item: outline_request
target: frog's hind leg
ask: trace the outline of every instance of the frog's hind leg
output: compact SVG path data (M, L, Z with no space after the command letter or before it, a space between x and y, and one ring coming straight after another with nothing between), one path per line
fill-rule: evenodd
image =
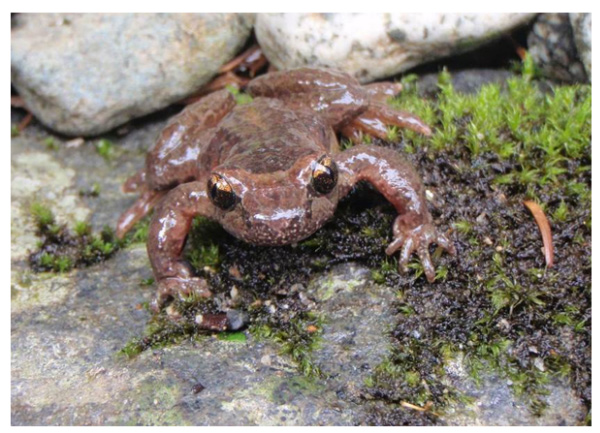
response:
M254 45L224 65L219 70L219 74L210 82L204 86L196 93L184 100L184 102L192 103L198 100L205 95L224 88L228 86L232 86L238 89L242 89L248 84L250 80L256 76L258 72L265 68L268 62L261 49L258 45Z
M149 213L162 196L171 188L195 179L198 175L198 166L210 167L213 156L210 152L201 152L206 146L215 126L235 107L235 100L231 94L224 89L207 96L187 107L180 113L172 118L159 136L155 145L147 155L145 167L126 180L122 187L124 192L137 192L141 195L132 206L121 215L117 224L116 233L120 239L142 218Z
M377 121L377 114L373 112L369 113L368 111L355 118L340 129L341 133L355 144L361 144L363 141L363 132L371 134L383 139L387 138L387 130L382 123ZM376 105L381 112L381 106L388 108L386 105L387 101L401 92L403 88L402 83L390 82L378 82L362 86L366 92L371 103L370 105ZM399 112L405 119L407 116L416 117L407 113L395 111L397 117ZM397 123L390 122L392 125Z
M412 130L427 136L431 136L432 132L429 126L418 117L410 113L403 111L394 109L380 102L372 102L367 110L363 113L354 118L342 128L342 133L346 135L350 134L350 138L357 136L359 131L363 132L382 139L386 140L388 136L388 125L398 126L398 127Z
M293 109L304 109L308 108L318 113L326 122L337 130L339 126L345 124L364 110L370 100L368 92L363 88L355 78L345 73L323 68L300 68L292 70L273 72L257 77L248 84L246 90L252 97L263 97L276 98L286 102L287 106Z
M131 207L122 214L118 220L115 233L118 239L122 239L128 231L132 229L134 225L151 211L159 200L169 191L167 190L162 190L144 189L140 196Z
M145 176L147 184L154 189L170 188L192 180L196 177L200 158L205 158L211 155L201 155L201 151L206 144L214 127L232 110L236 103L234 97L226 90L221 90L211 94L188 106L180 113L171 119L158 138L156 144L149 152L146 159ZM209 166L211 161L201 161L203 166Z

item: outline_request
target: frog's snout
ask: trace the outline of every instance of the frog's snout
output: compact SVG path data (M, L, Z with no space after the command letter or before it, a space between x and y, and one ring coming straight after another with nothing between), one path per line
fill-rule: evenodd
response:
M267 190L263 190L242 202L247 217L247 239L254 243L272 245L281 245L291 243L302 239L314 231L314 225L311 221L311 202L302 191L291 188L274 188Z

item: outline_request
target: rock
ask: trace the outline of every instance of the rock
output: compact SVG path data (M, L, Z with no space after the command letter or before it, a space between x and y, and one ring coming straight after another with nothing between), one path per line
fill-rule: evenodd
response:
M281 70L304 66L322 66L340 69L353 75L363 83L391 76L425 62L472 49L507 31L530 20L534 14L261 14L257 16L255 30L257 38L265 54L273 65Z
M11 37L11 67L12 83L24 99L27 107L44 125L64 134L89 136L105 132L132 119L157 110L189 95L211 79L222 64L231 59L244 44L250 33L254 16L243 14L24 14L14 16Z
M591 82L592 71L591 58L591 13L570 13L569 16L573 32L574 39L580 59L584 67Z
M507 79L514 77L513 73L507 70L489 69L465 69L467 70L456 71L451 74L451 81L455 91L467 94L473 94L478 92L481 87L487 84L497 84L504 85ZM438 82L438 73L429 73L420 77L417 83L420 94L424 96L432 95L439 91Z
M537 66L541 69L543 75L551 79L564 82L588 82L586 71L578 53L569 14L563 13L539 14L527 39L529 52ZM589 23L591 34L591 17Z
M539 417L533 413L530 406L526 402L527 396L516 397L511 387L512 383L486 371L477 384L468 375L465 364L467 362L461 354L454 359L448 360L445 366L450 382L465 395L469 396L470 400L458 404L446 413L444 419L447 425L496 425L578 425L586 415L586 410L581 401L569 386L566 380L552 380L547 388L547 401L552 410L544 411Z

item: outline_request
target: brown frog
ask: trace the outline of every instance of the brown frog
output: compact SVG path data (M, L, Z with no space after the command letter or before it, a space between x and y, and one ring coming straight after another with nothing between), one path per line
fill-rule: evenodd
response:
M433 281L436 273L427 248L434 242L454 255L454 247L447 237L437 232L427 208L423 184L409 163L392 149L361 145L340 152L336 131L357 142L361 132L385 139L387 135L386 125L394 125L430 135L431 129L417 116L388 107L384 102L402 89L398 83L379 83L363 86L347 74L329 70L307 68L266 74L251 81L246 90L253 98L252 102L238 106L230 92L221 90L204 97L173 118L161 133L155 146L148 154L145 167L124 184L124 191L138 191L142 196L120 217L116 233L120 238L163 197L154 214L150 225L147 248L158 286L158 306L169 297L193 293L206 297L212 296L205 279L195 276L181 255L193 218L198 215L217 221L231 234L247 242L259 245L281 245L297 242L311 235L333 216L338 202L360 180L368 181L395 206L399 214L393 225L393 240L386 250L388 256L400 250L399 269L405 272L412 252L419 254L427 280Z

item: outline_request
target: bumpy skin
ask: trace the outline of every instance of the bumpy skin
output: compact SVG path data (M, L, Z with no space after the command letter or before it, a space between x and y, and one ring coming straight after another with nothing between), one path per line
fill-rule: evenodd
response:
M164 196L152 218L148 240L148 252L158 285L158 305L171 296L194 293L200 296L212 296L205 281L195 276L180 256L193 218L200 215L220 222L229 233L248 242L261 245L281 245L300 241L313 233L333 216L338 202L358 181L367 180L394 205L399 214L393 225L393 241L385 251L390 255L400 250L399 268L404 271L413 252L419 255L428 281L434 281L435 271L427 248L433 242L454 254L454 247L444 235L437 233L426 205L423 185L413 168L397 153L389 149L360 145L343 152L339 151L336 132L340 132L355 140L364 132L382 138L386 137L386 125L394 125L430 135L430 128L414 115L392 109L383 102L401 89L397 84L385 83L363 86L347 74L323 69L300 69L266 74L250 82L246 91L255 98L250 104L236 105L228 91L215 92L192 105L171 120L148 155L145 168L126 182L124 190L140 192L140 198L120 219L116 232L121 237ZM231 209L223 210L211 201L208 180L214 173L227 180L237 200ZM322 194L315 188L313 178L318 161L329 156L337 165L337 182L330 192Z

